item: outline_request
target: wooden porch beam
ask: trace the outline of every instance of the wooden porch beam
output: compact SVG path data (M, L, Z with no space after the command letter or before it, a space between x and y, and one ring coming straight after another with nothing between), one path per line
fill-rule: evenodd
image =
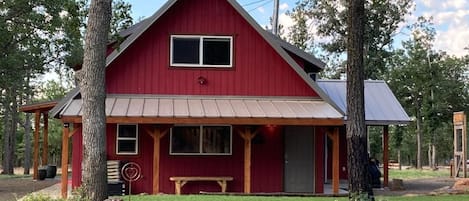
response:
M67 199L68 185L68 159L69 131L70 133L69 125L68 123L64 123L63 127L62 140L62 150L61 169L62 170L61 177L61 194L63 199Z
M47 165L48 163L48 113L46 112L44 113L43 114L43 123L44 121L43 130L43 144L42 161L42 165Z
M241 136L244 140L244 193L248 194L251 193L251 150L252 140L255 136L259 130L259 129L252 133L249 127L245 127L244 130L239 130L240 137Z
M150 135L153 139L153 171L152 190L152 194L158 194L159 192L160 169L160 143L162 138L168 133L169 129L169 128L162 129L158 127L155 127L153 131L148 129L144 129L146 133Z
M386 126L383 126L383 187L388 187L389 177L389 147L389 138L388 125L384 125Z
M36 180L38 179L38 175L39 157L39 138L40 116L40 110L37 110L35 113L35 118L34 137L34 145L33 150L34 154L33 159L33 179Z
M74 128L71 132L70 131L68 136L69 138L73 137L74 133L75 135L79 129L77 129L81 127L81 125L79 126L75 126L76 124L74 126Z
M302 118L251 118L247 117L217 118L195 118L185 117L181 118L169 117L107 117L106 122L109 123L128 123L151 124L220 124L243 125L302 125L329 126L343 126L344 122L342 118L332 119L324 119ZM73 123L82 123L82 118L79 116L66 116L62 117L62 121Z

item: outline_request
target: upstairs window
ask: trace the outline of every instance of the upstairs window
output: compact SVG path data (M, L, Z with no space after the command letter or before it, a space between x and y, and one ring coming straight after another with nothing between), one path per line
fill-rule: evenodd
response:
M121 155L134 155L138 154L138 126L135 124L121 124L117 125L118 129L117 128L116 149L116 154Z
M192 126L187 125L183 126L175 126L171 129L170 152L173 155L231 155L232 142L231 126L217 125L198 125Z
M170 60L171 66L188 67L232 67L233 55L233 45L231 36L200 36L178 35L173 35L171 38L171 49Z

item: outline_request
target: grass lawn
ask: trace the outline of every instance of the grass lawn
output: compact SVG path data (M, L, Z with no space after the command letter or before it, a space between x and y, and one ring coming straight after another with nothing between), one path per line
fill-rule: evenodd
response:
M180 196L170 195L150 196L132 196L130 200L135 201L345 201L349 200L345 197L275 197L253 196L225 196L203 195L184 195ZM465 200L469 200L469 195L444 195L440 196L422 196L410 197L412 196L404 197L400 196L392 197L377 197L376 201L442 201L448 201ZM123 200L129 200L126 195Z
M32 175L8 175L0 174L0 180L4 179L19 178L32 178Z
M404 170L390 169L389 172L389 178L390 180L395 179L401 179L405 180L412 179L433 178L440 177L448 177L449 179L450 174L450 170L448 169L442 169L434 171L432 170L425 170L410 169Z

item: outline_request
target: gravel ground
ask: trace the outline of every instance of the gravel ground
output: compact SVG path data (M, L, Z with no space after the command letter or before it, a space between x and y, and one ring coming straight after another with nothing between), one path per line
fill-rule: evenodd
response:
M53 185L60 182L60 178L59 180L57 176L55 179L48 179L40 181L33 181L31 177L25 178L10 178L0 179L0 201L15 201L20 198L28 194L45 188Z
M410 180L404 180L403 182L404 190L392 191L388 188L382 189L374 189L375 195L390 196L408 196L427 195L431 195L449 193L451 188L454 184L456 180L452 178L446 178L442 177L440 178L414 179Z

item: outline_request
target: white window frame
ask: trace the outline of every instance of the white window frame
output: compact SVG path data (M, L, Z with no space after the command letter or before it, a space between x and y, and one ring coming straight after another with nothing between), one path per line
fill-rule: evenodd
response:
M179 67L206 67L225 68L229 68L233 67L233 37L231 36L217 36L195 35L171 35L170 44L170 66ZM204 53L203 50L203 42L205 38L212 38L229 39L230 41L230 64L228 65L211 65L203 64L203 57ZM173 44L174 38L190 38L199 39L199 64L178 63L174 63L173 60Z
M115 147L116 151L116 155L138 155L139 145L139 128L138 124L117 124L116 141ZM122 126L120 125L131 126L135 126L136 128L136 134L135 138L127 137L119 137L119 126ZM135 152L119 152L119 146L118 148L119 142L119 140L134 140L135 142Z
M232 155L233 147L233 132L232 125L219 125L221 124L213 125L207 124L199 125L191 125L187 124L189 125L176 125L170 129L170 142L169 151L170 155L196 155L215 156L225 156ZM205 126L218 126L229 127L230 129L230 151L227 153L203 153L203 127ZM193 126L198 126L199 128L199 152L197 153L176 153L172 152L172 145L173 139L172 141L173 135L173 128L176 127L195 127Z

